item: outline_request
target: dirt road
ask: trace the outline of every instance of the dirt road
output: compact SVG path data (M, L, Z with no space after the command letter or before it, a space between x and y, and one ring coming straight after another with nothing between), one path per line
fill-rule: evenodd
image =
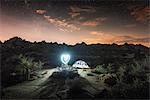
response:
M17 84L17 85L6 88L2 90L3 92L3 94L2 94L4 98L10 99L15 98L15 99L18 98L31 98L35 96L37 96L35 95L39 93L38 92L46 86L43 85L46 80L50 77L55 70L56 69L45 69L47 70L42 70L38 73L43 73L47 71L47 72L44 76L44 77L31 81L26 81L22 83Z
M14 86L8 87L4 89L3 90L3 95L2 93L3 98L8 99L29 99L46 98L50 98L59 99L59 96L56 94L60 93L58 94L62 96L68 95L66 91L69 91L66 89L70 89L70 87L73 87L69 85L73 84L78 87L79 86L81 90L83 90L92 95L96 94L103 90L104 89L102 85L101 84L96 82L96 76L88 76L87 74L91 72L89 71L84 71L80 69L78 69L78 73L80 77L76 78L76 80L74 79L66 79L64 80L60 78L61 79L50 78L53 72L57 71L57 69L55 67L54 69L50 69L42 70L38 73L44 73L46 72L42 78L39 78L35 80L31 81L26 81L22 83L20 83ZM66 85L66 82L70 84ZM84 93L83 93L84 95L86 94ZM63 93L65 94L62 94Z

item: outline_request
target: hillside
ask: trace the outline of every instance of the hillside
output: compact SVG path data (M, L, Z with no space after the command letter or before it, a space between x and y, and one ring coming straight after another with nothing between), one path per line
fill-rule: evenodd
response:
M122 45L112 44L94 44L88 45L83 42L84 43L73 45L62 44L54 43L48 43L44 41L40 42L35 42L33 43L28 41L22 40L22 39L18 37L15 37L8 40L3 43L1 43L2 57L2 64L5 63L6 59L9 58L13 57L13 56L21 54L35 58L35 60L40 60L45 63L46 66L50 66L49 65L53 66L57 66L61 64L60 60L59 58L61 53L65 52L69 52L70 53L72 58L70 62L70 64L72 64L78 59L82 59L86 61L89 65L94 66L99 64L118 63L124 63L132 61L134 59L140 60L144 58L149 55L149 48L142 45L138 45L128 44L126 43Z
M2 93L2 97L8 99L24 98L49 99L53 98L55 99L68 98L66 99L79 98L138 98L145 99L149 98L149 75L149 60L149 52L149 48L142 45L135 45L126 43L122 45L112 44L94 44L88 45L83 42L83 43L72 45L53 43L48 43L44 41L40 42L30 42L22 39L18 37L14 37L4 42L1 42L1 69ZM71 54L71 59L68 65L69 65L71 68L75 61L80 60L86 61L90 68L86 70L87 69L76 69L76 71L71 72L67 71L63 72L56 72L57 68L61 66L60 55L65 52ZM20 91L21 95L17 95ZM56 88L49 88L53 86Z

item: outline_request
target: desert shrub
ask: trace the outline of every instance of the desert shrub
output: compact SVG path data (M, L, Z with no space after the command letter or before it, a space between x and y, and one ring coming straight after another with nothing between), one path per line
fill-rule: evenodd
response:
M135 78L135 79L139 80L144 81L148 80L147 74L150 72L147 72L147 68L149 68L150 62L149 64L149 60L146 59L148 58L145 59L141 62L134 61L134 64L131 65L132 69L132 70L129 71L129 74L133 75Z
M112 77L107 78L104 80L104 84L105 83L109 86L113 86L117 83L116 78L112 76Z
M116 72L117 76L117 84L115 85L111 88L111 92L112 98L126 98L130 99L134 98L135 100L135 98L142 99L148 99L149 97L149 83L148 74L150 74L146 72L145 67L149 65L149 60L148 62L147 57L145 60L141 61L134 61L134 63L130 65L124 65L120 66L120 69L119 67L117 74Z
M118 77L118 78L120 81L124 81L126 83L134 83L135 80L143 81L147 81L148 79L148 73L146 69L147 66L148 68L149 64L149 60L146 59L148 58L144 59L143 61L133 61L135 62L130 65L124 65L120 67L117 73Z
M34 72L35 70L39 70L43 68L44 63L40 61L36 62L33 62L33 68Z
M139 84L139 82L135 84L127 84L123 82L119 82L118 84L114 85L111 89L111 94L112 98L119 98L134 99L132 98L137 99L135 98L142 99L148 99L149 97L149 84L146 82L140 82Z
M107 70L102 66L104 65L97 65L94 71L91 71L98 74L106 74L107 72Z
M21 55L19 55L18 58L20 60L19 63L20 61L19 65L16 66L15 70L16 72L26 76L27 79L31 78L30 77L30 73L37 70L41 69L44 63L40 62L42 61L36 62L35 62L33 58L28 57Z
M117 69L117 65L109 63L106 67L107 72L110 73L116 73L118 68Z
M20 60L20 65L25 68L32 70L32 71L40 69L43 67L44 63L40 61L36 62L35 62L33 58L28 57L21 55L18 56L18 57Z
M125 66L120 66L120 67L117 72L116 74L117 76L117 80L118 82L123 81L124 75L125 77L125 73L126 71Z

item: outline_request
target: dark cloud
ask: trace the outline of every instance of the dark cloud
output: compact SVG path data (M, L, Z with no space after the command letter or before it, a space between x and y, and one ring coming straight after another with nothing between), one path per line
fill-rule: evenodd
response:
M83 12L91 13L96 12L96 9L93 7L88 5L76 6L78 5L74 5L70 6L70 12L68 14L73 18L78 16Z
M143 38L139 38L127 37L126 40L120 41L117 42L120 43L126 43L124 42L131 43L135 43L133 42L137 43L139 42L142 43L150 43L150 37Z
M148 6L136 6L132 8L131 11L131 15L135 17L136 21L145 22L149 21L150 19L150 7Z
M107 19L108 18L97 18L93 20L89 20L81 23L82 27L83 26L95 27L104 23Z

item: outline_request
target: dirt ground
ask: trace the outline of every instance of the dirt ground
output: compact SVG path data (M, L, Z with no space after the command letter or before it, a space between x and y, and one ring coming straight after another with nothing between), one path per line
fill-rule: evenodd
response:
M39 71L39 73L41 73L48 72L42 77L35 80L30 81L26 81L10 87L8 87L2 90L2 97L6 99L15 99L19 98L24 99L31 98L29 99L33 98L31 99L36 98L38 98L38 95L42 90L47 88L47 85L45 84L49 79L49 78L52 74L52 73L56 71L56 68L52 69L48 69ZM98 79L98 76L96 74L92 73L90 69L85 70L83 69L78 69L78 74L85 79L92 85L90 86L83 87L86 88L84 89L90 92L91 93L95 93L99 91L99 90L103 90L105 87L105 85L102 80ZM50 90L53 90L52 94L53 96L54 91L60 87L54 86L53 87L53 83L49 83L51 84L50 88L53 88ZM88 74L92 74L93 75L86 75ZM61 81L60 82L61 84Z

